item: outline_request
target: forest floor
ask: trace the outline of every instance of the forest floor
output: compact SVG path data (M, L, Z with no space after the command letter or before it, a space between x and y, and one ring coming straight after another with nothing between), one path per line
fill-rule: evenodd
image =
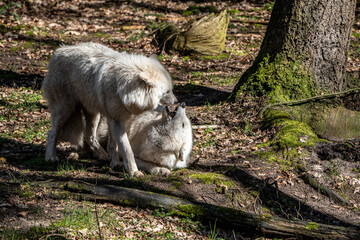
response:
M263 215L268 214L285 218L337 225L360 227L360 142L356 140L345 142L333 142L310 149L297 149L299 153L312 152L301 159L308 168L308 172L329 190L344 200L339 202L307 184L290 159L260 157L262 152L267 150L263 143L268 143L274 132L262 130L257 114L264 106L264 99L245 98L233 103L226 103L226 99L243 72L249 67L256 56L265 33L273 4L243 1L206 1L202 3L187 1L79 1L30 1L14 4L0 15L0 223L1 239L121 239L237 239L262 238L261 233L248 233L241 229L234 229L218 226L213 221L201 222L191 216L180 217L161 209L143 209L106 202L78 201L70 197L64 198L56 197L55 190L45 187L35 187L34 183L76 181L97 184L111 184L173 195L194 201L229 207ZM70 159L71 147L66 143L59 144L58 149L62 160L58 163L47 163L44 159L47 132L50 127L50 115L41 94L41 82L47 71L47 64L55 49L62 44L73 44L88 41L101 43L120 51L126 51L148 55L156 53L173 78L175 96L187 104L187 113L194 127L194 146L191 158L192 165L187 169L175 171L168 177L148 176L143 179L129 179L124 171L111 171L108 163L91 159ZM154 42L154 32L162 22L172 22L185 31L193 21L215 10L219 11L227 9L231 15L224 54L214 57L182 56L177 53L164 53ZM359 78L360 68L360 23L358 15L351 39L347 72L354 78ZM6 191L14 184L18 184L18 191Z

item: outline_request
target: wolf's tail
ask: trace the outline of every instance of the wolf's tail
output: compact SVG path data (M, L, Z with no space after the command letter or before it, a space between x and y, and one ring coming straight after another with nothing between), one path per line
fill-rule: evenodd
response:
M84 145L84 137L86 126L85 119L81 110L82 109L76 109L69 118L68 120L63 127L61 131L59 136L59 140L70 142L73 145L78 148L82 148Z

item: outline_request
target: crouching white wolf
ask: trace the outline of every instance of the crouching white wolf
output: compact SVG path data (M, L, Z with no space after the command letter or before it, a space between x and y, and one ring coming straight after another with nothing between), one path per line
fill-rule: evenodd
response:
M76 145L83 145L82 138L88 144L97 157L103 159L108 157L106 152L98 142L96 135L100 114L108 119L110 132L113 137L113 143L121 152L127 172L132 176L139 176L143 174L138 170L125 128L125 122L134 114L139 114L148 110L154 109L160 104L169 105L177 101L172 91L172 83L169 74L156 57L148 57L141 55L128 54L124 52L120 53L100 44L92 43L84 43L72 46L64 46L56 50L49 63L48 73L43 82L43 90L44 96L48 101L48 105L51 115L52 128L49 133L45 157L46 161L57 161L56 150L56 143L59 137ZM119 159L113 158L109 166L114 167L120 164ZM79 134L85 126L86 130L83 137ZM86 117L84 122L82 116Z
M129 119L126 123L126 130L128 134L129 140L134 153L136 162L139 168L152 174L163 175L169 175L171 170L177 168L182 168L187 167L189 162L193 144L193 140L192 129L190 121L186 115L185 108L185 103L182 103L177 107L176 112L170 112L166 106L162 111L153 110L145 112ZM106 139L108 135L106 122L102 122L98 130L99 139ZM116 147L109 136L108 149L111 158L120 158L117 154Z

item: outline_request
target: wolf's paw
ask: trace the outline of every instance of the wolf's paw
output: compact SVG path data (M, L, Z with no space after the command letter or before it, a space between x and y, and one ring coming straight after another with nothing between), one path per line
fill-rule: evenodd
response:
M108 161L109 160L109 156L108 153L104 152L104 153L97 155L96 158L101 161Z
M140 171L136 171L132 173L131 176L132 177L143 177L144 175L144 173Z
M56 155L54 156L47 156L49 155L45 156L45 160L51 162L55 162L59 161L59 159Z
M171 171L167 168L160 167L156 167L152 169L151 172L152 174L156 175L165 176L169 176L171 173Z
M119 168L123 166L123 163L121 161L117 160L111 159L110 166L112 169Z

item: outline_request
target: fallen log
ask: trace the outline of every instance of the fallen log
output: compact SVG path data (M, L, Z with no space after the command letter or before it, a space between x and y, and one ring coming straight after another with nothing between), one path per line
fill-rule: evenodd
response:
M146 208L161 208L181 216L194 216L203 220L212 220L229 227L232 227L241 231L246 230L256 232L261 232L261 235L270 236L321 239L360 239L360 230L356 228L335 226L312 222L288 220L268 215L259 215L231 208L212 205L204 203L194 202L176 197L134 189L127 188L109 185L94 185L83 183L69 182L65 185L64 189L70 192L78 192L87 194L87 198L92 195L96 198L130 206Z
M69 182L34 182L29 184L34 187L51 188L56 191L47 191L46 196L57 198L72 198L78 200L90 200L116 203L129 206L154 209L162 209L180 216L189 216L208 221L209 220L217 221L217 223L241 232L248 231L261 236L307 239L348 239L356 240L360 239L360 230L355 227L346 227L329 225L312 222L293 220L289 220L269 215L260 215L226 207L212 205L205 203L194 202L176 197L134 189L109 185L95 185L83 182ZM14 184L0 183L0 193L16 193L16 188L20 188L20 184Z

